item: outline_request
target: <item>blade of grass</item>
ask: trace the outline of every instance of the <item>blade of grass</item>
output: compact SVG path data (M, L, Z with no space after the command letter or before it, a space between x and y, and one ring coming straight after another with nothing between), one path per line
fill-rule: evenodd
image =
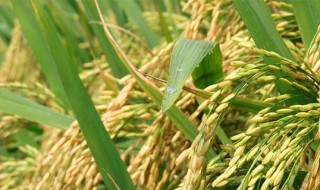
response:
M298 25L301 32L302 39L305 45L307 51L313 38L317 30L317 28L320 23L320 14L319 16L320 10L320 4L318 0L310 0L306 1L296 0L291 0L293 7L293 8Z
M192 73L192 78L194 83L197 88L203 89L217 82L217 80L221 79L223 76L222 59L222 55L220 49L219 44L215 43L213 48L209 55L204 57L199 66L195 68L193 72Z
M117 2L118 4L124 11L130 20L131 19L137 25L141 33L146 40L146 42L151 48L155 47L158 43L158 38L154 31L151 28L141 13L141 11L139 7L135 1L128 0L130 1L124 0L118 0Z
M6 44L9 44L10 43L11 35L11 28L9 28L9 26L5 24L1 24L3 25L0 25L0 37L2 42ZM5 23L5 21L3 21L3 20L0 16L0 21L1 23Z
M293 56L289 49L286 45L281 36L277 31L273 20L271 14L263 0L257 0L253 1L249 0L232 0L243 21L245 22L246 26L255 42L258 48L264 49L270 51L276 52L280 55L291 60L295 61ZM271 58L264 58L265 61L269 63L273 61Z
M151 98L157 105L157 106L161 107L161 103L162 95L158 88L156 87L149 81L139 72L136 69L130 61L129 59L121 49L112 36L101 14L100 13L100 18L105 32L110 41L114 46L114 48L118 51L120 56L125 60L124 65L128 70L130 73L137 81L141 87ZM188 140L193 141L198 134L199 133L197 129L193 123L175 106L174 105L169 109L165 113L170 119L185 136ZM209 149L209 154L207 155L211 158L215 157L217 155L214 151L213 149ZM97 8L99 12L99 8L97 7Z
M165 34L166 40L168 43L173 41L172 37L168 28L167 22L165 20L163 16L162 11L160 7L161 6L161 2L158 0L154 0L154 4L159 16L162 32Z
M123 11L119 6L117 2L117 0L109 0L110 5L111 9L113 12L117 21L117 24L120 26L124 26L127 22L127 18Z
M115 51L110 43L107 39L104 33L103 28L97 25L90 25L92 28L94 32L95 36L96 36L105 56L106 56L109 65L111 69L114 76L118 78L120 78L128 74L128 72L125 67L124 67L122 62ZM96 9L94 2L95 1L82 1L86 11L85 11L87 18L88 22L93 21L99 21L99 16Z
M67 129L71 124L71 123L75 121L72 117L59 113L46 107L32 101L20 95L16 94L4 89L0 89L0 110L7 113L16 115L22 118L35 122L46 125L62 129Z
M59 31L63 32L63 36L65 37L65 43L72 56L73 59L80 60L76 62L84 63L90 61L89 55L84 51L80 48L79 43L81 43L80 39L85 40L83 41L88 41L83 34L82 27L78 25L78 21L72 16L76 14L75 10L72 9L67 1L63 1L59 0L60 1L49 1L45 4L49 11L47 12L50 12L49 16L54 17L54 19L59 27ZM61 15L65 15L63 17L59 16Z
M169 71L169 80L165 92L162 103L162 111L166 111L169 107L170 108L179 95L182 90L183 86L186 81L192 74L194 83L197 87L204 88L216 82L216 80L222 78L222 57L219 46L216 42L191 40L183 39L178 41L174 48L171 59ZM231 144L230 140L225 133L221 126L217 126L216 134L223 144Z
M173 29L173 34L172 34L175 39L175 37L178 38L179 34L178 29L176 25L175 21L173 17L175 13L174 10L174 1L167 1L165 2L167 6L168 16L168 18L169 22Z
M71 104L72 109L75 114L81 129L100 172L107 188L110 189L134 189L133 183L126 169L126 167L122 161L118 152L109 135L104 127L98 114L74 67L72 65L71 59L68 54L67 50L63 47L56 30L39 4L37 0L32 0L32 3L37 14L44 32L51 52L54 58L56 67L58 68L58 73L62 80L62 83Z
M14 9L14 11L21 25L26 38L47 80L50 86L57 97L62 101L65 108L70 108L70 104L64 91L61 80L58 76L58 72L48 46L46 43L45 38L38 23L37 22L36 17L29 2L27 1L13 0L12 2Z
M0 15L4 20L6 22L3 22L7 25L8 25L9 28L13 28L14 26L14 16L10 8L8 8L10 7L5 5L3 6L4 5L0 6Z
M1 22L0 29L0 36L7 44L10 42L11 36L11 30L14 26L13 20L14 22L14 16L10 7L5 5L0 6L0 24Z
M253 1L249 0L232 0L235 6L255 42L258 48L264 49L268 51L276 52L280 55L293 61L295 61L294 57L277 31L269 10L263 0L257 0ZM296 97L289 100L286 100L286 104L289 105L300 104L304 103L305 104L313 101L314 97L302 92L302 91L285 84L277 79L275 82L277 88L281 94L288 94L301 95ZM270 64L278 62L275 59L265 56L263 58L266 63ZM281 73L282 76L285 73Z
M161 106L163 113L170 108L181 92L185 82L190 77L192 73L196 68L200 66L201 62L205 56L210 55L209 52L212 51L216 43L208 41L203 41L182 39L178 41L174 48L171 59L170 63L169 74L169 78L162 102L162 106ZM197 74L196 72L196 77L200 77ZM200 73L202 69L198 71Z

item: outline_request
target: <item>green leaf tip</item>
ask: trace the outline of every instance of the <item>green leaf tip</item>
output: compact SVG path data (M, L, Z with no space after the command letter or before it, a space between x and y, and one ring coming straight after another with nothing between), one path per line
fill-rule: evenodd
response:
M191 75L194 70L200 65L202 60L209 54L211 54L211 52L217 43L209 41L191 40L186 39L182 39L177 42L174 48L171 58L169 72L169 78L167 86L165 90L163 100L162 99L161 111L164 112L168 110L172 105L178 97L181 92L185 82Z

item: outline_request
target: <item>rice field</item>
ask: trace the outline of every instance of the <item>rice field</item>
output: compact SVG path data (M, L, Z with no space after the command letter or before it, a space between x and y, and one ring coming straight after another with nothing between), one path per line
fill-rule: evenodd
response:
M121 189L188 190L215 189L219 190L272 189L290 190L294 189L311 190L320 189L320 90L320 26L320 3L316 0L301 1L297 0L196 0L41 0L0 0L0 190L83 190Z

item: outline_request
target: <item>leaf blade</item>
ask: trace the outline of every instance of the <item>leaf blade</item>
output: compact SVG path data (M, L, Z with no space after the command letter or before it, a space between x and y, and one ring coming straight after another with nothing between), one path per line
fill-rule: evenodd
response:
M62 44L57 33L56 29L49 20L41 6L39 4L37 0L32 0L34 8L37 13L49 47L55 61L59 76L61 77L64 88L71 105L72 109L75 114L87 143L105 183L108 189L134 189L133 183L119 154L109 135L104 127L98 114L90 98L79 77L75 68L72 64L72 60L67 51Z
M255 42L258 48L264 49L270 51L276 52L282 56L291 60L294 60L294 58L288 47L287 47L280 34L277 32L276 27L269 11L263 0L257 0L253 1L247 0L232 0L243 21L245 22L246 26ZM270 63L274 60L268 58L263 59Z
M317 30L318 26L320 23L320 14L319 16L320 8L320 4L318 0L310 0L306 1L296 0L291 0L291 2L293 6L293 8L298 25L301 32L302 39L305 45L305 46L307 50Z
M256 44L258 48L278 53L281 56L296 62L289 48L286 45L280 34L277 32L276 27L272 19L270 12L267 7L263 0L257 0L253 1L249 0L233 0L234 5L239 13ZM314 98L306 93L291 86L289 86L278 80L275 80L275 84L278 90L282 94L288 94L301 95L285 101L287 105L291 105L312 102ZM271 57L263 56L263 59L266 63L271 64L277 63L277 60ZM286 75L283 71L281 74Z
M124 76L128 74L128 72L124 66L121 60L118 56L116 52L114 50L108 39L107 39L101 26L95 24L91 25L91 26L96 37L103 51L103 52L107 59L110 67L114 76L118 78L124 77ZM93 1L81 1L84 5L86 11L85 12L88 22L90 21L94 21L99 20L99 18L95 5Z
M50 53L50 51L46 43L45 38L38 23L37 24L36 16L33 11L31 5L26 1L13 0L12 2L14 9L14 11L21 24L23 31L34 54L50 86L57 97L62 100L63 104L66 108L70 108L70 104L64 91L61 80L58 76L57 69L54 64L54 60Z
M208 55L204 57L199 66L200 67L196 67L194 71L192 72L192 76L193 82L197 88L203 89L213 84L223 77L222 56L219 45L218 43L215 43L213 48Z
M18 116L28 120L42 124L47 125L61 129L67 129L75 119L71 117L57 112L46 107L36 103L22 96L4 89L0 89L0 110L10 114L18 115Z
M138 27L141 33L144 37L146 39L146 43L152 48L156 46L158 43L158 38L154 31L153 31L149 25L146 20L141 13L141 11L139 7L135 1L128 0L130 1L122 0L118 0L117 2L118 4L124 11L128 17L128 18L133 20L136 24Z
M195 68L198 67L203 58L211 51L215 44L214 42L182 39L178 41L173 51L170 63L169 74L169 78L162 102L161 108L163 112L167 111L178 97L181 92L185 82L191 75Z

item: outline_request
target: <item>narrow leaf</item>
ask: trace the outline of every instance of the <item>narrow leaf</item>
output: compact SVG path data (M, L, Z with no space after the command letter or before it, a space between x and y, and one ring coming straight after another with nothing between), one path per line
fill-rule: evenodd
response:
M264 49L270 51L276 52L282 56L289 59L294 60L294 58L292 54L279 33L277 31L273 20L271 14L263 0L233 0L233 2L242 19L245 23L248 29L258 48ZM264 58L268 62L272 62L272 59L268 58Z
M62 129L67 129L71 124L75 120L71 117L57 112L39 104L32 101L20 95L11 92L4 89L0 89L0 110L7 113L16 115L20 117L31 121L50 126Z
M320 10L320 4L319 0L310 0L306 1L296 0L291 0L293 7L293 8L298 25L301 32L302 39L305 45L305 46L307 50L317 30L317 28L320 23L320 14L319 16Z
M151 48L155 47L158 43L158 38L154 31L151 28L141 13L141 11L139 7L135 1L129 0L118 0L117 2L118 4L124 11L130 20L131 19L137 25L141 33L144 37L145 38L147 43Z
M265 50L275 52L282 56L291 60L295 61L295 60L292 54L279 33L277 31L269 10L263 0L232 0L236 8L246 25L246 26L255 42L258 48L265 49ZM287 105L291 105L312 102L315 98L291 86L289 86L278 80L275 80L276 87L281 94L292 94L296 96L289 100L285 101ZM266 63L271 64L278 62L275 59L265 56L263 58ZM285 75L285 73L281 73L280 75Z
M118 78L120 78L128 74L128 72L125 67L124 67L122 62L115 51L110 43L107 39L101 26L94 24L91 25L91 26L94 32L94 33L98 40L105 56L106 56L109 65L111 69L114 76ZM82 1L86 11L85 11L87 18L87 22L93 21L97 21L99 20L99 16L96 9L94 2L95 1L88 0L90 1L84 0L86 1Z
M161 26L162 31L166 38L166 40L168 43L173 41L171 34L169 30L169 27L163 15L163 11L160 7L160 6L163 7L163 2L159 0L156 0L154 1L155 7L158 13Z
M68 98L71 104L72 109L76 116L83 134L85 138L96 163L106 185L108 189L134 189L133 183L126 169L126 167L122 161L118 152L110 137L101 121L101 120L96 110L74 67L70 57L67 51L60 40L55 27L48 20L47 16L44 11L40 6L37 0L32 0L34 8L38 15L51 52L54 58L56 67L57 67L59 76L60 76Z
M90 58L84 50L78 45L83 41L88 41L84 35L82 26L80 26L78 20L71 15L78 14L72 8L68 2L69 1L57 0L55 1L50 1L44 5L50 10L48 16L54 17L52 18L54 19L50 18L50 19L55 21L59 27L59 28L63 35L65 40L65 44L67 48L72 56L73 59L80 60L77 62L84 63L90 61ZM59 15L67 15L63 17Z
M123 11L119 6L117 2L116 1L118 0L109 0L110 5L111 9L112 10L114 14L116 19L119 26L124 26L127 22L127 18Z
M209 53L213 48L217 44L209 41L202 41L182 39L183 40L179 40L174 48L171 59L169 71L169 78L162 103L162 108L161 106L163 112L167 111L172 105L178 97L181 92L185 82L189 78L196 67L199 67L201 62Z
M70 108L70 104L64 91L61 80L58 76L58 72L56 67L54 63L54 60L46 43L45 38L38 23L37 22L36 17L33 11L29 0L27 1L13 0L12 2L14 9L16 15L19 20L26 38L40 66L52 90L59 99L63 101L63 105L67 108Z

